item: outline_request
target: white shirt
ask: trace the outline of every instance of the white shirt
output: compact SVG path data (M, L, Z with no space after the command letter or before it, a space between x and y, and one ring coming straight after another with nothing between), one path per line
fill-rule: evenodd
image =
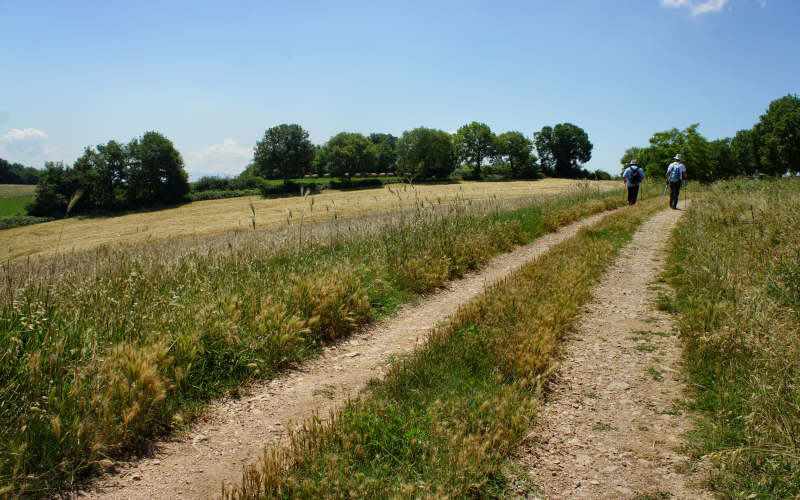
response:
M674 161L668 166L666 176L667 174L667 178L673 168L679 168L681 172L681 180L683 180L686 174L686 166L682 163L679 161Z

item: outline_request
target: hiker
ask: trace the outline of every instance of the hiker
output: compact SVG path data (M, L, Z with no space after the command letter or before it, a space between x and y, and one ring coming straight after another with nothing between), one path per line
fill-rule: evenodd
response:
M636 159L632 159L628 168L626 168L622 175L625 180L627 188L629 205L632 205L636 203L641 182L645 175L643 170L639 167Z
M669 185L670 189L670 208L677 209L679 193L683 180L687 179L686 171L686 167L682 162L682 157L680 154L676 154L672 163L668 166L666 176L666 181Z

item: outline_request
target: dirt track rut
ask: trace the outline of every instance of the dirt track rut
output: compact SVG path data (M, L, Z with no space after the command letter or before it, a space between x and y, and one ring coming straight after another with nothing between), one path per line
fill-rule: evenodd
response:
M679 404L685 386L679 375L680 345L671 316L654 308L660 289L666 291L665 285L653 286L664 266L664 251L670 231L680 216L680 211L664 210L644 224L611 267L595 290L594 299L584 307L577 326L564 342L560 367L546 402L540 410L540 420L520 450L517 465L540 490L524 495L530 498L568 499L589 498L713 498L710 494L692 485L700 482L701 472L681 453L681 434L690 429L691 423ZM527 490L520 486L518 493Z
M447 287L426 297L415 306L406 306L393 316L364 329L341 342L325 348L318 359L310 361L278 378L253 384L244 391L246 395L238 399L219 401L183 436L154 444L152 455L129 464L120 464L113 473L100 478L87 490L79 492L75 496L112 499L208 498L220 494L222 481L229 485L239 483L243 466L256 460L265 446L276 446L287 438L287 429L298 424L313 413L323 416L362 389L369 379L381 375L392 357L407 354L422 342L430 329L456 312L457 308L481 293L487 285L503 278L516 269L545 252L554 245L576 234L580 228L596 223L605 213L579 221L507 254L496 257L479 271L449 283Z

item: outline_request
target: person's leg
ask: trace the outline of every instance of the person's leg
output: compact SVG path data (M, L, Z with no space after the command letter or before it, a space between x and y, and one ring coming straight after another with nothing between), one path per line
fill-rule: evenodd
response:
M681 187L681 182L679 181L674 183L676 187L675 188L675 197L674 208L676 209L678 208L679 194Z
M631 196L632 200L629 204L635 204L637 200L638 197L639 185L633 186Z
M635 193L634 191L635 187L633 186L628 186L627 189L627 200L629 205L635 203Z
M677 195L676 188L677 183L673 182L669 182L670 192L670 208L676 208L677 199Z

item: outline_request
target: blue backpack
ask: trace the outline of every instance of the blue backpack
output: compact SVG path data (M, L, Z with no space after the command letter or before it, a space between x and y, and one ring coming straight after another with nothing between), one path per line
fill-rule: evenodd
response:
M682 170L678 164L674 163L670 165L669 180L671 182L677 182L681 181L682 174Z

